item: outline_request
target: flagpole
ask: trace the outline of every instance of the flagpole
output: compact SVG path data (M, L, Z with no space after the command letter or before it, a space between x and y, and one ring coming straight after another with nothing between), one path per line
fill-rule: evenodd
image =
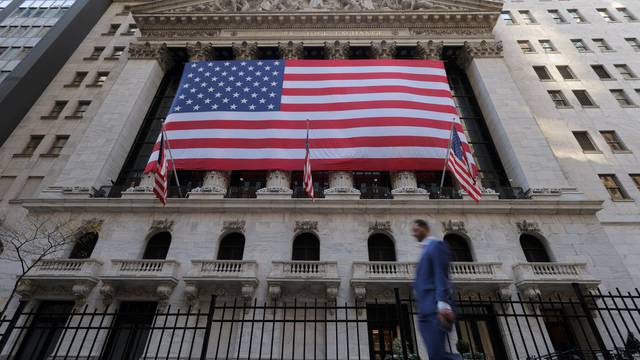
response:
M162 120L161 129L161 131L164 137L165 141L165 145L168 151L171 162L174 175L176 183L178 187L178 189L179 197L182 198L181 186L180 185L174 160L166 133L164 125L164 120Z
M440 190L441 192L444 184L444 180L449 159L449 155L451 147L452 138L454 129L455 127L455 123L453 123L451 128L450 135L448 142L447 150L446 155L445 162L441 178L440 186Z

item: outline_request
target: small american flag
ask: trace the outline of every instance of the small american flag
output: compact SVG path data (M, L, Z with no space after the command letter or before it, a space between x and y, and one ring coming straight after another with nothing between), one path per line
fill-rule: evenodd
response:
M186 64L179 88L165 123L165 146L171 150L172 165L178 170L298 170L307 153L305 149L306 121L313 122L314 133L308 144L313 150L313 166L315 171L331 170L390 171L415 170L442 170L448 155L448 142L452 125L463 132L451 94L443 61L385 59L381 60L252 60L191 62ZM146 170L151 171L158 163L160 144L156 144L150 157ZM469 146L461 132L461 143L471 169L476 169Z
M311 166L310 160L309 137L309 128L307 122L306 152L305 159L303 182L303 186L305 191L314 202L314 191Z
M164 128L161 131L157 164L153 171L154 175L154 181L153 192L163 205L166 205L167 200L168 176L168 165L165 151L165 147Z
M451 170L461 187L474 201L479 202L481 195L481 190L477 181L477 173L471 169L467 160L467 156L463 150L462 143L454 126L452 129L447 167Z

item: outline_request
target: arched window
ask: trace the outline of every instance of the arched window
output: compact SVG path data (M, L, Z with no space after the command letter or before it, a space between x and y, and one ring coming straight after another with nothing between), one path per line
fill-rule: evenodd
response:
M368 249L369 261L396 261L396 255L393 240L386 235L379 233L370 235L368 242Z
M89 232L84 234L77 239L69 256L70 259L85 259L90 258L96 244L98 240L98 233L94 232Z
M456 234L446 234L444 237L444 241L446 241L450 249L452 261L469 262L473 262L473 257L470 250L467 240L461 236Z
M149 240L147 244L144 252L143 259L166 259L167 254L171 243L171 235L168 231L164 231L156 234L152 236Z
M311 233L302 233L295 238L293 243L292 260L303 261L320 261L319 240L315 235Z
M528 234L522 234L520 237L520 243L523 251L528 262L551 262L551 259L542 241L538 238L532 235Z
M243 255L245 242L245 238L243 234L239 233L231 233L226 235L221 239L218 251L217 260L243 260Z

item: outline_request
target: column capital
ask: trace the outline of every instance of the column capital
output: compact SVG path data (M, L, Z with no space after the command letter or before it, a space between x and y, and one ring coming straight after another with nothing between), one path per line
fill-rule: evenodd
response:
M463 46L458 55L458 60L460 65L465 69L470 64L473 59L478 58L503 58L502 53L503 47L501 41L489 41L483 40L481 41L475 41L471 42L465 41Z
M174 62L173 58L168 50L166 43L158 44L160 43L154 43L146 42L144 43L130 43L129 48L129 60L150 60L154 59L158 61L163 70L166 71L172 67Z
M186 50L189 56L191 61L204 61L213 59L213 46L209 43L204 44L198 41L194 43L186 43Z
M236 59L241 60L245 60L256 59L258 51L258 47L257 43L249 43L245 41L239 44L233 43L232 45L233 53Z
M438 42L432 41L434 40L430 40L425 43L421 42L417 42L417 55L418 59L427 60L437 60L441 59L442 52L444 43L442 41Z
M286 59L299 59L303 57L303 53L304 49L303 42L297 42L289 41L285 43L278 43L278 47L281 55Z
M383 41L377 42L372 41L371 44L372 54L374 58L379 59L392 59L395 53L396 46L396 42L388 42L385 40L381 40Z
M341 42L336 40L334 43L328 42L324 42L325 52L325 57L328 59L345 59L349 57L350 42Z

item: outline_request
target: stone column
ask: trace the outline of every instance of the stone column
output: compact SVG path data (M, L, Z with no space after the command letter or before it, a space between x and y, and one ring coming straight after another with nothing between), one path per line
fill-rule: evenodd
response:
M165 44L153 44L147 43L132 43L129 47L129 59L93 118L85 120L90 122L79 144L58 177L55 185L44 191L42 196L59 197L68 194L89 197L95 190L116 180L119 174L166 70L172 66L172 59Z
M277 170L272 170L267 173L266 183L265 188L259 189L256 194L258 198L290 198L293 192L291 188L291 174L289 171ZM286 59L298 59L302 57L303 53L303 43L290 41L286 43L278 43L280 54Z
M507 174L515 186L530 190L535 195L537 190L545 188L565 189L570 188L569 184L562 171L560 166L529 107L512 77L502 56L502 42L484 41L465 42L458 56L459 64L466 72L480 106L486 122Z
M356 199L360 199L360 191L354 188L353 174L352 171L334 171L329 173L329 189L324 190L325 198ZM328 59L347 59L349 56L349 42L344 42L336 41L332 43L325 42L325 57Z
M222 198L226 195L229 184L230 172L228 171L207 171L204 176L202 186L192 189L187 196L192 199L215 198ZM186 48L190 61L202 61L213 60L213 48L211 44L204 44L200 42L194 43L187 43Z

